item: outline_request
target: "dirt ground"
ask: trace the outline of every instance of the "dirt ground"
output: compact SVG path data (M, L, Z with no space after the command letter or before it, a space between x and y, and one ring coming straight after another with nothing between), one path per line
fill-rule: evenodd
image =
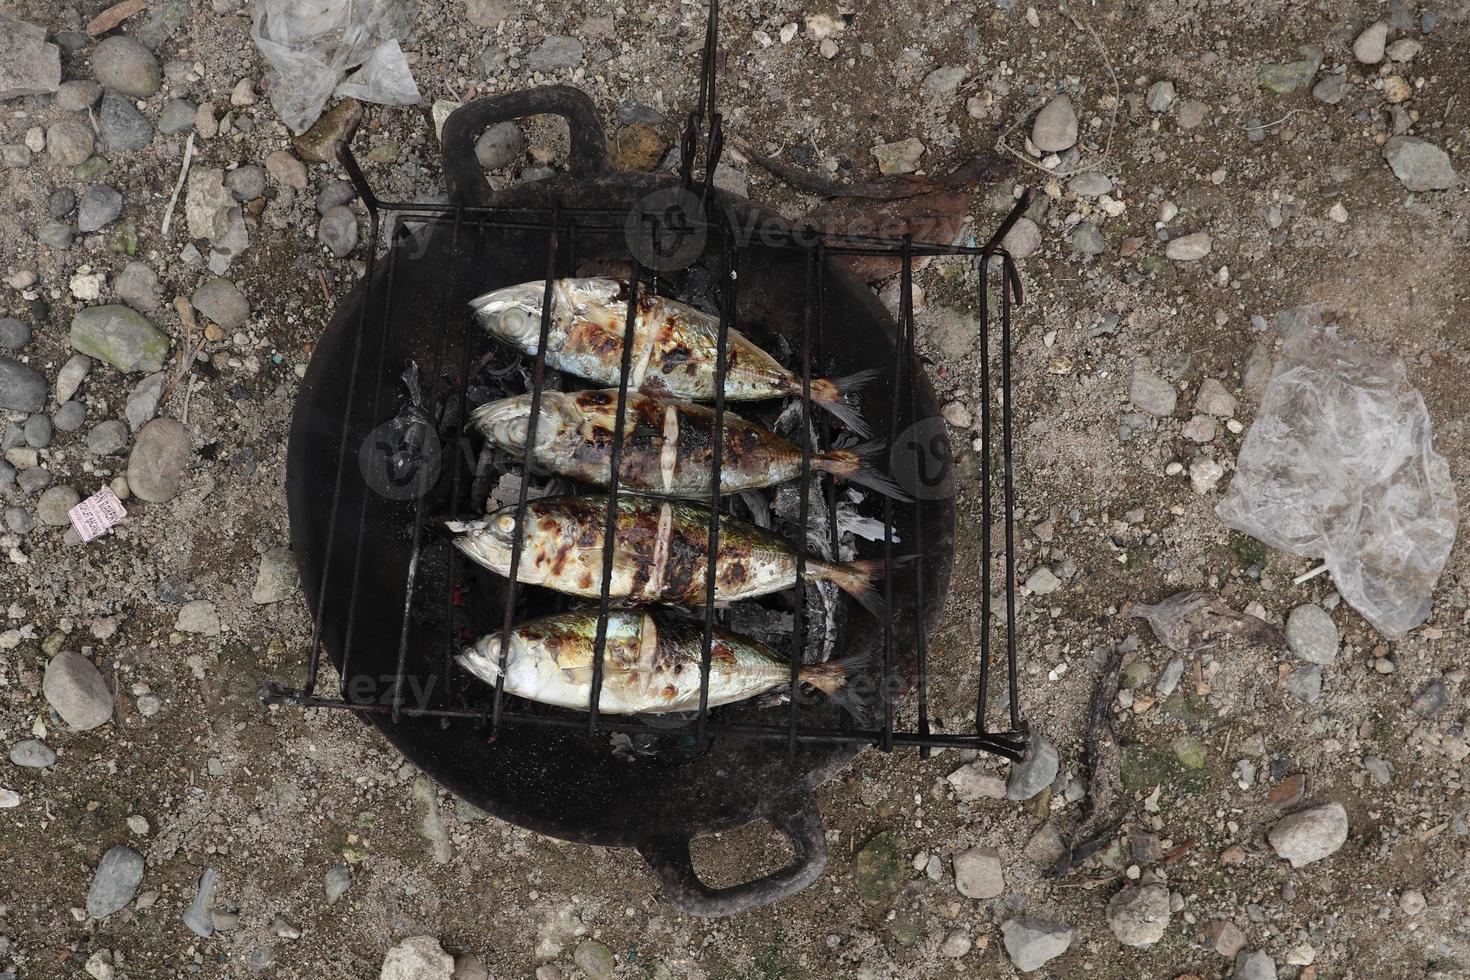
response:
M314 193L342 177L336 164L309 164L309 188L294 195L273 176L261 205L245 208L250 243L227 273L252 304L248 321L203 348L212 368L170 393L160 412L184 420L194 449L179 494L165 504L128 500L129 516L113 533L87 545L43 524L6 542L0 731L7 745L38 737L60 757L44 770L0 765L19 805L0 811L0 976L375 978L389 948L411 935L480 959L493 977L603 975L594 939L614 958L613 974L720 978L1016 976L999 924L1021 913L1073 930L1070 946L1040 976L1230 977L1235 961L1220 954L1211 924L1228 921L1282 978L1470 976L1464 653L1470 627L1470 560L1462 542L1452 552L1424 626L1388 643L1343 601L1328 576L1292 580L1315 565L1228 531L1215 513L1259 395L1243 385L1254 351L1280 356L1276 312L1318 303L1344 333L1402 356L1431 416L1462 502L1470 499L1470 197L1464 188L1411 194L1384 161L1395 124L1448 152L1470 174L1470 5L1104 3L724 4L720 100L734 141L841 181L878 175L871 147L915 137L923 170L942 174L1003 138L1022 156L1010 179L974 189L972 232L983 242L1024 185L1036 189L1040 248L1018 260L1026 302L1014 315L1018 581L1044 565L1061 581L1019 600L1022 715L1056 744L1061 768L1053 787L1026 801L958 799L948 775L971 760L869 749L819 793L831 857L814 886L781 903L730 919L706 921L678 913L661 895L638 854L540 837L483 815L423 782L383 739L343 712L261 707L255 693L263 679L300 680L311 620L300 595L257 605L251 597L260 556L289 539L284 489L286 430L313 341L361 271L364 247L335 259L315 238ZM633 102L657 110L656 136L674 144L696 91L704 8L697 4L424 3L404 43L425 107L370 107L355 144L381 194L428 197L444 191L429 104L566 80L592 94L611 132ZM0 288L0 313L28 321L30 364L53 381L69 356L68 325L78 308L115 301L110 283L135 257L162 280L163 307L152 317L176 352L185 330L170 303L207 278L180 213L165 238L159 218L179 177L185 135L154 134L146 147L107 155L137 255L119 254L110 228L57 251L37 241L48 193L89 184L40 151L27 166L1 170L0 265L37 278ZM269 101L264 66L237 0L196 1L173 34L156 44L163 89L137 103L155 121L170 98L251 120L194 142L195 164L229 169L292 147ZM1321 696L1306 703L1282 685L1299 662L1285 649L1230 643L1184 655L1184 676L1174 696L1154 695L1155 678L1175 656L1122 608L1190 589L1217 591L1236 610L1255 603L1272 623L1315 601L1331 609L1342 648L1323 670ZM977 431L951 428L959 471L960 542L947 610L931 650L933 714L948 730L961 730L973 705L981 561ZM1115 842L1064 877L1041 873L1079 816L1086 706L1112 648L1126 649L1124 688L1113 717L1125 750ZM960 402L976 427L980 395L972 318L953 265L926 267L919 339L944 402ZM90 456L86 429L118 416L137 379L98 362L78 395L89 406L85 427L40 451L45 467L86 496L122 470L125 456ZM1347 842L1328 858L1293 869L1265 838L1284 811L1269 794L1303 773L1306 795L1291 808L1337 801L1347 810ZM75 733L48 708L41 677L52 654L74 649L92 658L117 693L110 723ZM1059 165L1109 176L1105 196L1083 195L1026 149L1032 113L1056 92L1071 95L1080 121L1079 160ZM1140 877L1167 885L1174 907L1162 940L1125 947L1108 927L1114 893ZM782 848L759 826L700 842L697 859L717 883L772 869ZM100 921L84 905L97 861L121 842L147 859L138 900ZM1211 378L1237 399L1237 426L1200 445L1183 434L1202 384ZM956 889L951 857L977 844L997 849L1005 888L997 898L968 898ZM1381 19L1420 47L1407 60L1362 64L1351 46L1366 25ZM108 4L20 1L13 12L50 32L76 31ZM6 101L0 143L17 144L67 113L30 97ZM1168 418L1136 415L1128 394L1136 364L1158 372L1179 394ZM816 203L734 155L752 197L793 218ZM181 921L205 868L216 869L218 928L208 939ZM1323 52L1312 80L1280 93L1261 84L1266 65L1299 59L1304 44ZM527 57L548 35L569 35L584 43L577 67L532 72ZM539 121L528 128L524 165L565 166L565 137ZM874 896L862 868L875 834L898 835L896 858ZM1198 262L1164 257L1163 232L1207 232L1213 242ZM184 600L207 600L220 626L201 634L178 629ZM1201 455L1224 466L1224 478L1201 494L1188 469ZM965 68L958 89L934 91L923 81L943 65ZM102 271L101 299L78 299L73 276ZM63 79L90 77L88 50L63 56ZM1433 681L1448 700L1433 714L1410 708ZM1169 79L1178 94L1161 112L1148 105L1151 86ZM344 864L351 885L329 904L324 878ZM1345 72L1341 100L1312 94L1315 83ZM260 96L239 106L229 96L243 77ZM119 29L134 34L159 5L134 15ZM4 504L35 510L15 485Z

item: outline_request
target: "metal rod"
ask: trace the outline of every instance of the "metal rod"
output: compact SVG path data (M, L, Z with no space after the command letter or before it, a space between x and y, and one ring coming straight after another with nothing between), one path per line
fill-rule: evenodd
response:
M926 558L923 524L924 495L916 494L912 506L913 518L911 536L914 559L914 625L918 723L920 736L929 735L927 676L927 641L924 611L925 597L924 564ZM917 393L918 389L915 330L912 299L913 286L911 264L906 262L903 267L901 279L899 356L907 399L908 418L911 425L916 420L918 409ZM929 747L920 747L920 758L929 758ZM900 400L897 389L894 393L895 404Z
M811 341L813 314L817 290L817 264L823 259L818 249L808 255L807 290L803 300L803 313L801 331L802 384L801 401L801 461L797 526L802 537L795 547L796 579L793 588L793 631L790 661L790 692L788 718L788 752L792 760L796 759L799 705L797 692L806 643L806 529L809 523L809 509L811 466L811 380L812 370Z
M1020 728L1017 681L1017 650L1015 604L1015 572L1012 399L1011 366L1011 293L1003 287L1001 291L1001 329L1003 477L1004 481L1005 543L1005 586L1009 709L1012 729ZM1009 255L1002 259L1003 267L1009 265Z
M990 666L991 569L992 546L991 529L993 518L990 465L991 455L991 395L989 361L989 312L988 291L989 259L983 256L979 258L980 362L980 389L982 400L981 423L981 450L980 473L982 504L981 551L980 673L976 710L976 731L982 733L987 731Z
M894 556L893 542L894 500L886 495L883 502L884 528L884 601L883 644L883 737L879 747L884 751L891 751L893 746L893 695L895 684L893 604ZM900 389L902 378L901 365L895 364L890 416L887 441L890 446L896 441L899 417ZM907 294L912 288L911 236L904 235L901 271L901 292Z

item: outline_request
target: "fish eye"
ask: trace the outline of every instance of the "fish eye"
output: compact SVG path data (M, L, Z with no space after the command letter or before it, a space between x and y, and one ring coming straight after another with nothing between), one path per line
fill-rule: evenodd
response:
M507 536L511 534L515 527L515 518L509 514L502 514L495 520L494 525L496 532L502 535Z
M527 335L530 331L534 324L534 319L528 311L520 307L512 307L503 314L502 321L502 326L508 334L518 337Z

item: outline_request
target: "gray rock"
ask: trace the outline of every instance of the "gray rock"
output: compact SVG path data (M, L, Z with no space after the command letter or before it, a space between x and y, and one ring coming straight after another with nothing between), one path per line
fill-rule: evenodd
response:
M333 180L324 185L315 198L315 206L319 214L323 214L334 207L347 204L356 198L356 190L350 182L343 180Z
M605 944L593 939L584 939L574 951L573 960L578 968L593 980L604 980L613 975L616 968L616 960L610 949Z
M267 172L282 185L300 191L307 187L307 172L304 164L288 152L283 150L278 150L268 154L264 161Z
M64 218L74 210L77 204L77 199L75 191L68 187L62 187L55 190L48 195L47 202L48 213L54 218Z
M487 127L476 141L475 152L478 161L483 168L490 170L497 170L510 164L519 158L524 148L524 136L519 125L513 121L504 121Z
M1446 152L1432 143L1416 137L1399 135L1388 140L1384 149L1385 158L1395 175L1407 190L1418 192L1451 189L1459 185L1461 178L1451 164L1450 158Z
M23 22L5 10L0 13L0 102L29 95L41 95L58 91L61 77L60 51L57 45L46 42L46 27Z
M165 105L161 111L157 123L158 130L165 135L173 135L185 133L194 128L197 106L185 99L175 98Z
M1039 111L1033 124L1031 136L1032 142L1042 153L1062 152L1075 145L1078 137L1078 119L1070 96L1063 94L1053 98Z
M98 116L98 141L103 148L110 152L127 152L142 149L152 141L153 125L140 113L129 99L109 90L103 95Z
M1161 673L1155 683L1155 689L1161 698L1167 698L1172 695L1182 677L1184 666L1183 660L1177 657L1170 660Z
M1389 29L1388 24L1382 21L1376 21L1363 30L1353 42L1352 49L1355 59L1363 64L1372 65L1380 63L1384 59Z
M237 201L244 202L261 197L265 190L265 171L260 165L246 164L226 173L223 182Z
M67 725L78 731L88 731L101 726L111 719L114 706L113 695L106 681L90 660L75 652L63 650L54 655L46 667L43 683L43 692L47 701Z
M145 863L142 855L126 845L116 845L106 852L96 868L86 901L86 911L93 919L102 919L125 908L136 894L144 876Z
M1072 930L1064 925L1026 916L1018 916L1004 922L1001 927L1006 952L1017 969L1024 973L1033 972L1067 951L1071 944L1073 936Z
M181 607L176 620L175 628L181 632L210 636L217 636L221 630L221 624L215 606L209 600L197 599L184 603Z
M14 423L7 423L4 428L3 433L0 433L0 452L6 452L25 445L24 433L22 427ZM37 464L32 462L27 464L33 466Z
M89 452L97 456L106 456L119 453L126 447L129 434L128 427L118 420L110 419L100 422L89 431L86 438L86 444Z
M358 241L358 224L356 214L347 206L341 205L329 209L322 217L318 229L318 240L324 245L338 258L347 257L355 248Z
M1092 222L1082 221L1074 228L1072 236L1073 247L1081 254L1088 255L1100 254L1105 250L1106 244L1101 232Z
M44 743L36 739L27 739L13 745L10 750L9 757L12 763L23 768L39 769L46 768L54 764L57 758L55 751Z
M562 35L553 35L545 38L541 44L528 55L527 63L532 71L544 71L571 68L580 63L583 57L584 49L582 42L573 37Z
M38 449L43 449L48 447L53 437L53 425L51 419L42 414L38 413L29 417L24 424L23 429L25 440L28 446Z
M75 167L80 165L92 155L95 145L95 138L92 128L83 120L73 117L59 119L50 125L47 131L47 153L55 163L64 167Z
M229 208L225 215L225 231L210 242L210 253L208 261L208 268L217 275L223 275L228 269L233 260L247 248L249 243L248 231L244 221L242 209L237 206Z
M160 503L170 500L178 493L190 452L188 431L178 421L167 418L157 418L143 426L139 431L127 465L126 475L131 492L144 501Z
M1313 97L1324 104L1335 105L1340 102L1346 93L1347 85L1346 75L1342 73L1335 73L1326 76L1315 85L1312 90Z
M71 321L70 342L75 349L103 361L124 372L161 370L165 362L169 346L169 338L144 317L129 307L113 304L82 309Z
M64 221L51 220L42 224L37 230L37 241L53 249L61 251L67 250L73 242L75 235L75 230Z
M1275 961L1263 951L1243 951L1237 954L1230 980L1277 980L1277 971Z
M507 67L509 60L509 54L498 46L492 44L483 49L477 61L482 73L487 76L493 75L502 71Z
M156 50L175 33L180 26L189 18L192 9L189 0L164 0L164 2L153 6L151 15L146 22L137 32L138 39L152 50Z
M1234 416L1236 408L1236 400L1218 379L1209 378L1202 382L1196 398L1195 409L1197 413L1220 418L1230 418Z
M338 865L328 870L324 877L324 890L328 905L334 905L346 892L352 883L352 871L347 865Z
M1047 595L1056 591L1061 586L1061 581L1051 569L1044 565L1038 567L1026 580L1025 587L1035 595Z
M1449 704L1450 696L1442 678L1437 678L1422 689L1410 706L1410 710L1418 717L1427 718L1435 716Z
M1110 192L1113 188L1113 182L1107 175L1097 171L1089 171L1073 178L1068 185L1068 189L1079 196L1084 197L1095 198Z
M4 144L0 149L0 166L9 169L22 169L30 166L32 159L32 151L25 144Z
M1120 943L1130 946L1149 946L1159 941L1164 935L1170 920L1170 896L1167 888L1157 883L1140 887L1126 886L1115 895L1107 906L1107 920L1111 930Z
M518 175L518 180L523 183L530 183L548 179L556 176L556 170L550 167L532 166L522 169Z
M119 34L106 38L97 44L91 55L93 75L103 87L129 97L140 99L153 95L161 87L162 73L158 60L148 48L133 38Z
M152 419L157 411L167 379L166 372L158 372L143 379L130 394L126 402L124 413L131 431L136 432Z
M53 415L52 421L55 428L63 432L72 432L79 428L84 423L86 415L85 406L76 401L68 401L60 406Z
M961 767L948 775L946 779L954 789L957 799L966 802L972 802L982 799L1005 799L1005 781L995 773L982 767L976 762Z
M1311 83L1321 63L1323 55L1322 48L1303 45L1299 49L1303 57L1296 61L1263 65L1258 75L1261 86L1278 94L1289 94Z
M229 223L229 211L235 204L234 197L223 184L223 171L215 168L193 167L187 179L185 198L185 215L189 233L192 237L212 240L226 233Z
M183 922L190 931L203 938L209 938L214 933L214 925L211 917L218 885L218 874L212 867L204 871L200 878L195 897L183 915Z
M1335 801L1291 814L1271 826L1267 836L1269 843L1278 856L1289 861L1294 869L1326 858L1339 850L1346 841L1349 828L1347 814L1341 803Z
M1177 261L1197 261L1209 255L1212 250L1212 239L1208 232L1196 232L1172 239L1166 244L1165 253L1168 258Z
M85 233L96 231L117 219L123 208L123 199L121 193L114 188L104 184L97 184L89 188L83 195L80 201L78 211L78 231Z
M1170 80L1158 80L1150 86L1146 95L1146 105L1152 111L1158 113L1166 112L1174 103L1176 96L1176 89L1174 83Z
M7 490L16 482L16 467L8 461L4 460L0 460L0 492Z
M378 980L451 980L454 967L454 958L444 951L437 940L428 936L415 936L402 941L389 950L382 965Z
M23 347L29 342L31 335L31 329L26 323L11 317L0 318L0 349L11 350L18 350Z
M252 603L269 604L289 598L295 591L297 580L294 558L289 548L283 547L270 550L261 555L256 581L251 594Z
M30 468L23 469L17 474L16 482L19 489L29 497L43 490L52 482L52 475L47 469L38 466Z
M116 295L122 302L143 314L149 314L158 310L162 304L158 276L150 266L141 261L131 261L113 281L113 288Z
M1130 384L1129 397L1133 405L1143 412L1156 417L1167 417L1172 415L1177 405L1177 392L1169 382L1140 362L1135 364Z
M44 377L34 369L10 357L0 356L0 409L31 413L40 411L45 404L48 387Z
M1288 674L1282 682L1283 687L1288 693L1309 704L1314 703L1320 698L1322 686L1322 667L1315 665L1298 667Z
M903 174L916 172L919 168L921 158L925 151L925 146L919 139L912 137L900 141L876 144L870 151L878 164L881 174Z
M1327 665L1334 662L1339 648L1339 632L1329 613L1317 604L1304 604L1293 609L1288 616L1285 628L1285 634L1289 647L1296 656L1312 664Z
M1005 891L1005 883L1002 865L998 851L991 847L976 846L954 854L953 865L956 887L963 896L978 899L988 899L997 897Z
M88 79L78 79L62 82L56 93L56 105L64 111L73 112L82 112L95 105L102 93L102 86L96 82Z
M215 277L198 287L191 296L191 303L196 310L225 329L232 331L244 325L250 316L250 306L243 292L231 281L222 277Z
M1023 216L1017 220L1003 241L1003 245L1014 259L1022 259L1028 257L1038 251L1042 242L1040 227L1031 219Z
M7 507L4 513L4 520L7 527L16 534L24 536L34 528L36 523L34 516L28 511L20 507Z
M1055 781L1059 768L1059 755L1051 740L1044 735L1036 734L1022 761L1013 764L1007 783L1006 795L1008 799L1016 801L1030 799L1041 792Z
M925 78L921 86L922 91L928 96L941 99L952 98L966 78L967 72L964 66L942 66L931 71Z

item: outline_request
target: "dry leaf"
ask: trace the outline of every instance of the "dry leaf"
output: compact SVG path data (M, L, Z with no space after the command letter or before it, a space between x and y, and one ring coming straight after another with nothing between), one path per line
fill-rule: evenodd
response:
M1284 646L1285 638L1281 631L1260 618L1234 610L1211 592L1191 591L1174 595L1155 605L1131 604L1123 611L1126 617L1147 619L1158 640L1175 652L1186 653L1208 648L1227 638L1253 643Z

